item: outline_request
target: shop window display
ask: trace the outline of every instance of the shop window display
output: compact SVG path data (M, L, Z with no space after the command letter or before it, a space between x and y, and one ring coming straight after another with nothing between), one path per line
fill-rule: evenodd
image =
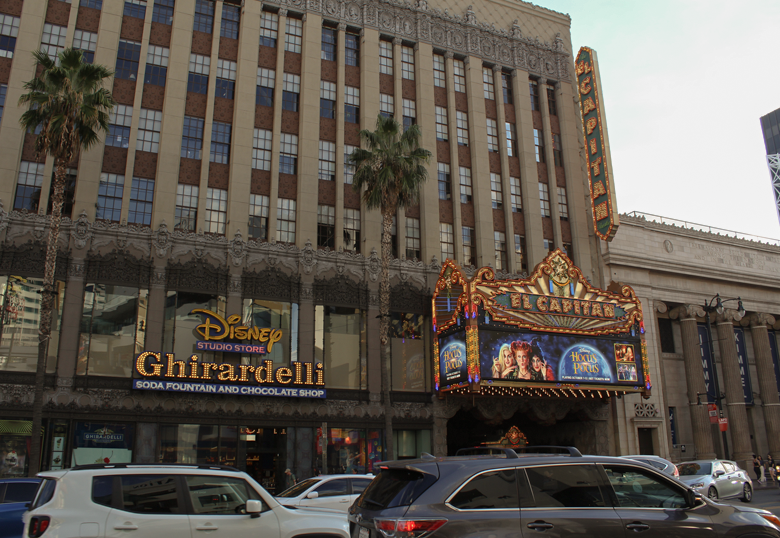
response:
M238 428L234 426L204 425L193 424L180 424L176 425L161 425L159 432L160 445L158 462L166 463L218 464L235 466L236 462L238 439Z
M223 356L222 352L196 350L196 343L202 339L196 331L196 327L202 323L201 316L189 314L194 309L204 309L213 311L225 318L226 299L222 296L189 292L169 291L166 298L163 332L163 348L167 353L173 352L178 360L183 360L195 353L200 357L202 362L232 362L228 359L232 354Z
M412 459L419 458L423 452L432 453L431 430L394 430L394 442L395 454L397 459Z
M298 304L257 299L244 299L242 317L244 326L251 327L281 329L282 339L274 343L269 353L261 355L251 354L241 356L241 364L259 365L266 360L273 360L274 366L287 365L298 360Z
M32 426L31 421L11 420L0 420L0 478L13 477L26 477L28 473L29 462L28 458L31 442L30 434Z
M374 430L335 428L330 428L328 438L327 455L322 474L357 474L376 473L375 464L383 460L383 430Z
M132 462L133 451L134 431L133 425L121 423L89 422L77 422L74 430L71 466L99 463L128 463Z
M431 358L427 356L428 350L426 343L430 337L426 336L428 324L424 322L424 316L420 314L400 313L392 313L390 330L391 338L392 374L392 389L396 391L415 391L424 392L430 390L428 368Z
M316 305L315 310L315 360L324 364L326 384L328 388L349 389L360 389L366 387L365 372L366 341L365 312L359 309L321 305Z

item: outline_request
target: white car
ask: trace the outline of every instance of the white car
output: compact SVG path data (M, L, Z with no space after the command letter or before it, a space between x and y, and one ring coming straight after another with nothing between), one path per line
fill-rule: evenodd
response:
M371 474L364 475L350 474L339 474L335 475L322 475L306 479L291 487L276 496L278 502L284 505L294 507L309 507L333 509L346 512L356 499L374 478Z
M31 538L163 538L234 538L238 536L261 536L265 538L293 538L316 534L325 538L349 538L348 521L342 514L312 509L293 510L283 506L247 474L229 467L208 465L99 464L74 467L68 470L39 473L43 481L30 508L23 516L25 526L23 536Z

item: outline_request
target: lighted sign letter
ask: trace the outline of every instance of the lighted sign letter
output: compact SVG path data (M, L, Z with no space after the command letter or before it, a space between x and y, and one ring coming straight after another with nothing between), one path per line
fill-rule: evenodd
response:
M598 151L597 140L596 136L588 141L591 154L596 154Z
M586 129L587 135L591 135L598 125L598 121L596 117L587 119L586 124Z
M580 94L583 95L590 93L592 87L590 86L591 78L589 75L588 77L586 77L580 82L579 87Z
M163 365L160 361L161 359L161 354L155 352L147 351L138 355L136 363L136 371L141 375L145 377L158 376L162 370ZM157 362L150 364L153 372L149 372L146 368L146 359L149 357L153 357Z
M595 103L591 97L587 97L583 102L583 115L585 115L592 111L596 109L596 107Z
M602 158L598 156L598 158L591 162L590 166L592 170L592 175L595 176L599 176L601 172L600 166L602 162Z
M547 297L545 296L539 296L537 299L536 303L538 310L542 312L546 312L548 310L547 305Z
M605 201L595 206L595 212L596 220L601 220L609 216L608 206L606 201Z
M593 183L592 194L592 196L594 199L602 195L606 195L606 190L602 182L598 181Z

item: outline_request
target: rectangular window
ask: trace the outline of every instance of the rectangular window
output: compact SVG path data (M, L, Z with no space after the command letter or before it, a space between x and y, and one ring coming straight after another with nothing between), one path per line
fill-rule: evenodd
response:
M501 76L502 80L503 99L505 104L513 104L512 86L511 79L512 75L507 73L502 72Z
M229 164L232 130L232 125L227 123L218 122L214 121L212 125L212 131L210 151L210 162L225 164Z
M540 105L538 83L533 80L529 80L529 86L532 111L540 111L541 109Z
M264 10L261 15L260 45L275 48L278 36L278 15Z
M359 46L360 40L359 35L347 33L345 36L345 63L349 66L359 66Z
M539 129L534 129L534 138L535 152L536 162L542 163L546 162L545 156L545 152L543 131Z
M140 112L137 139L136 150L149 152L158 153L162 118L162 111L146 109L141 108Z
M269 171L271 163L272 136L272 132L269 130L254 128L253 147L252 168L256 169Z
M555 91L553 87L547 87L548 109L550 116L557 116L557 111Z
M123 16L138 18L143 20L145 18L147 1L145 0L125 0L124 7Z
M505 131L507 146L507 153L509 157L517 155L516 149L517 147L517 143L516 124L507 122L505 124Z
M195 9L195 15L194 19L193 30L212 34L214 14L214 2L209 0L196 0Z
M446 88L446 84L445 61L444 56L439 54L434 54L433 57L434 83L435 86L438 87Z
M201 155L204 126L204 120L200 118L185 116L183 126L182 147L181 154L181 158L200 159Z
M395 215L392 216L391 233L391 242L392 258L398 258L398 244L397 223L397 219Z
M566 242L562 243L562 249L563 251L567 256L570 260L574 261L573 251L572 248L572 244L570 243L564 243Z
M298 135L285 133L281 133L280 144L280 154L279 173L290 174L297 174Z
M343 230L344 250L349 252L360 253L360 231L361 227L360 222L360 210L356 209L344 208L344 226Z
M564 220L568 220L568 214L567 193L565 187L556 186L558 197L558 204L559 214L560 218Z
M437 163L438 171L438 184L439 200L451 200L451 180L450 165L447 163L442 163Z
M494 173L490 173L491 196L493 209L502 209L503 205L503 198L501 180L501 175Z
M393 43L386 41L380 41L379 45L380 59L380 73L382 74L393 75Z
M522 211L522 199L520 179L515 177L510 177L510 189L512 212L518 213Z
M167 25L172 25L172 22L174 11L175 0L154 0L152 18L152 22L156 22Z
M177 189L174 227L178 230L187 231L195 231L197 220L198 197L199 191L198 186L178 184Z
M210 57L191 53L189 64L188 86L187 91L200 94L207 94L208 88L208 79L210 71Z
M41 50L46 53L54 61L57 57L58 53L64 49L67 30L67 26L61 26L45 23L41 41ZM136 71L137 69L137 62L136 64Z
M508 269L507 256L505 232L494 231L495 266L496 270L505 271Z
M335 119L336 115L336 110L335 106L336 98L336 90L337 88L335 83L321 80L320 87L320 116L324 118Z
M527 270L527 266L524 253L526 249L525 240L524 236L518 234L514 234L515 250L515 262L517 267L521 268L521 270L525 271Z
M218 59L217 69L217 73L215 96L233 100L234 96L237 66L236 62L223 59Z
M321 59L328 61L335 61L336 49L337 32L334 28L322 27L321 48Z
M360 107L360 89L356 87L345 86L345 122L354 123L359 123Z
M352 184L353 182L355 170L355 165L351 163L350 158L352 154L357 148L356 146L346 145L344 147L344 184Z
M26 210L29 212L37 212L40 197L43 178L44 163L38 163L26 161L21 161L13 210Z
M76 29L74 32L74 38L72 47L82 51L84 61L88 63L94 63L94 55L96 48L97 34L83 30Z
M392 95L380 93L380 114L385 117L394 117L394 96Z
M454 259L454 238L453 225L448 223L440 223L440 235L441 257L442 262L448 259Z
M495 89L494 84L493 73L492 68L483 66L482 70L483 78L483 86L484 98L490 100L495 100Z
M462 227L463 255L463 264L469 266L476 267L476 257L475 234L474 228L468 227Z
M0 57L13 58L17 38L19 29L20 18L5 14L0 14Z
M296 201L290 199L278 198L277 203L277 225L276 238L277 242L288 243L295 243L296 223Z
M539 185L539 193L540 199L541 217L551 217L551 210L548 184L540 182Z
M169 48L149 44L148 49L144 83L162 86L166 86L167 70L169 59Z
M414 48L406 46L401 46L402 60L402 78L409 80L414 80L415 63L414 54Z
M133 112L133 107L116 103L109 116L109 130L106 139L106 146L125 148L129 148L129 138Z
M80 0L79 6L81 7L85 7L100 10L102 10L102 0Z
M414 100L402 99L402 105L403 125L404 131L416 123L416 104Z
M115 77L135 81L137 77L138 66L140 57L141 43L130 41L120 39L119 44L115 73Z
M315 309L314 352L315 360L324 365L324 370L330 381L328 386L339 389L358 389L366 387L366 311L354 308L317 304ZM352 430L331 428L328 448L323 457L323 461L335 462L323 472L351 472L365 467L357 465L359 455L365 452L356 447L366 447L365 430ZM326 486L331 491L338 491L336 487ZM332 440L338 435L338 442ZM348 439L351 444L346 443Z
M130 202L128 216L128 223L149 226L151 225L154 191L154 180L142 178L134 177L132 181Z
M122 203L124 180L124 176L115 174L105 173L101 173L99 186L96 219L118 222L120 221Z
M286 24L285 47L285 51L296 53L301 53L302 47L302 28L303 24L302 20L292 18L288 16Z
M552 134L553 144L553 150L554 160L555 166L559 167L563 167L562 147L561 142L561 138L559 134Z
M466 91L465 64L463 60L459 60L455 59L453 62L453 70L455 91L465 93Z
M421 258L420 245L420 219L414 218L406 217L406 259L411 260L417 260Z
M227 210L227 190L211 188L207 188L207 194L205 220L206 233L211 233L224 235L226 222Z
M448 126L447 109L443 107L435 106L436 134L437 140L448 141Z
M463 167L459 167L460 187L460 193L461 203L470 203L472 200L472 183L471 172L470 168Z
M319 179L324 180L335 181L336 163L336 144L332 142L320 140L319 143Z
M221 21L221 29L220 33L221 37L232 39L238 39L240 20L241 7L236 5L225 4L223 4L223 9Z
M661 347L661 353L676 353L675 341L674 338L673 323L671 319L667 318L658 318L658 324Z
M267 241L267 235L268 221L270 201L268 196L252 194L250 196L250 210L248 228L248 234L250 238L261 241Z
M61 216L64 217L72 218L72 211L75 195L76 184L78 171L75 169L68 168L66 172L65 183L63 194L63 202L61 210ZM48 201L47 214L51 215L53 211L53 201L55 174L55 171L52 171L52 175Z
M296 112L298 111L299 104L300 82L300 76L298 75L287 73L283 73L283 95L282 108L289 111Z
M553 251L555 247L554 245L554 241L551 239L543 239L543 244L545 251L549 252Z
M490 152L498 152L499 147L497 123L495 119L488 118L486 119L487 129L487 138L488 148Z
M258 68L257 81L257 87L256 104L263 106L273 107L275 80L275 72L276 71L264 68Z
M322 248L335 249L335 207L331 205L318 205L317 247Z
M5 84L0 84L0 124L1 124L7 92L7 85Z
M457 133L458 145L469 146L468 117L467 112L457 111L456 110Z

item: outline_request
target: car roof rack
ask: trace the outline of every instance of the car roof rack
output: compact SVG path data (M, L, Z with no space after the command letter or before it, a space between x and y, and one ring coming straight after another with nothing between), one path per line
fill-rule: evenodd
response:
M218 464L204 464L172 463L96 463L94 464L77 465L67 470L83 470L106 469L117 469L141 467L176 467L198 469L220 470L234 472L242 472L235 467Z
M471 447L458 449L455 455L458 456L487 455L497 455L504 454L508 458L518 458L517 454L514 450L507 448L497 448L476 446L478 447Z
M555 450L561 452L567 452L570 457L582 457L581 452L576 448L572 446L541 445L540 445L530 445L514 449L516 452L545 454L551 453L551 450Z
M498 455L503 454L508 458L518 458L518 451L527 454L552 454L566 452L571 457L583 457L577 448L570 446L542 445L536 445L532 446L519 447L515 449L492 447L486 447L480 446L457 449L455 456L482 455Z

